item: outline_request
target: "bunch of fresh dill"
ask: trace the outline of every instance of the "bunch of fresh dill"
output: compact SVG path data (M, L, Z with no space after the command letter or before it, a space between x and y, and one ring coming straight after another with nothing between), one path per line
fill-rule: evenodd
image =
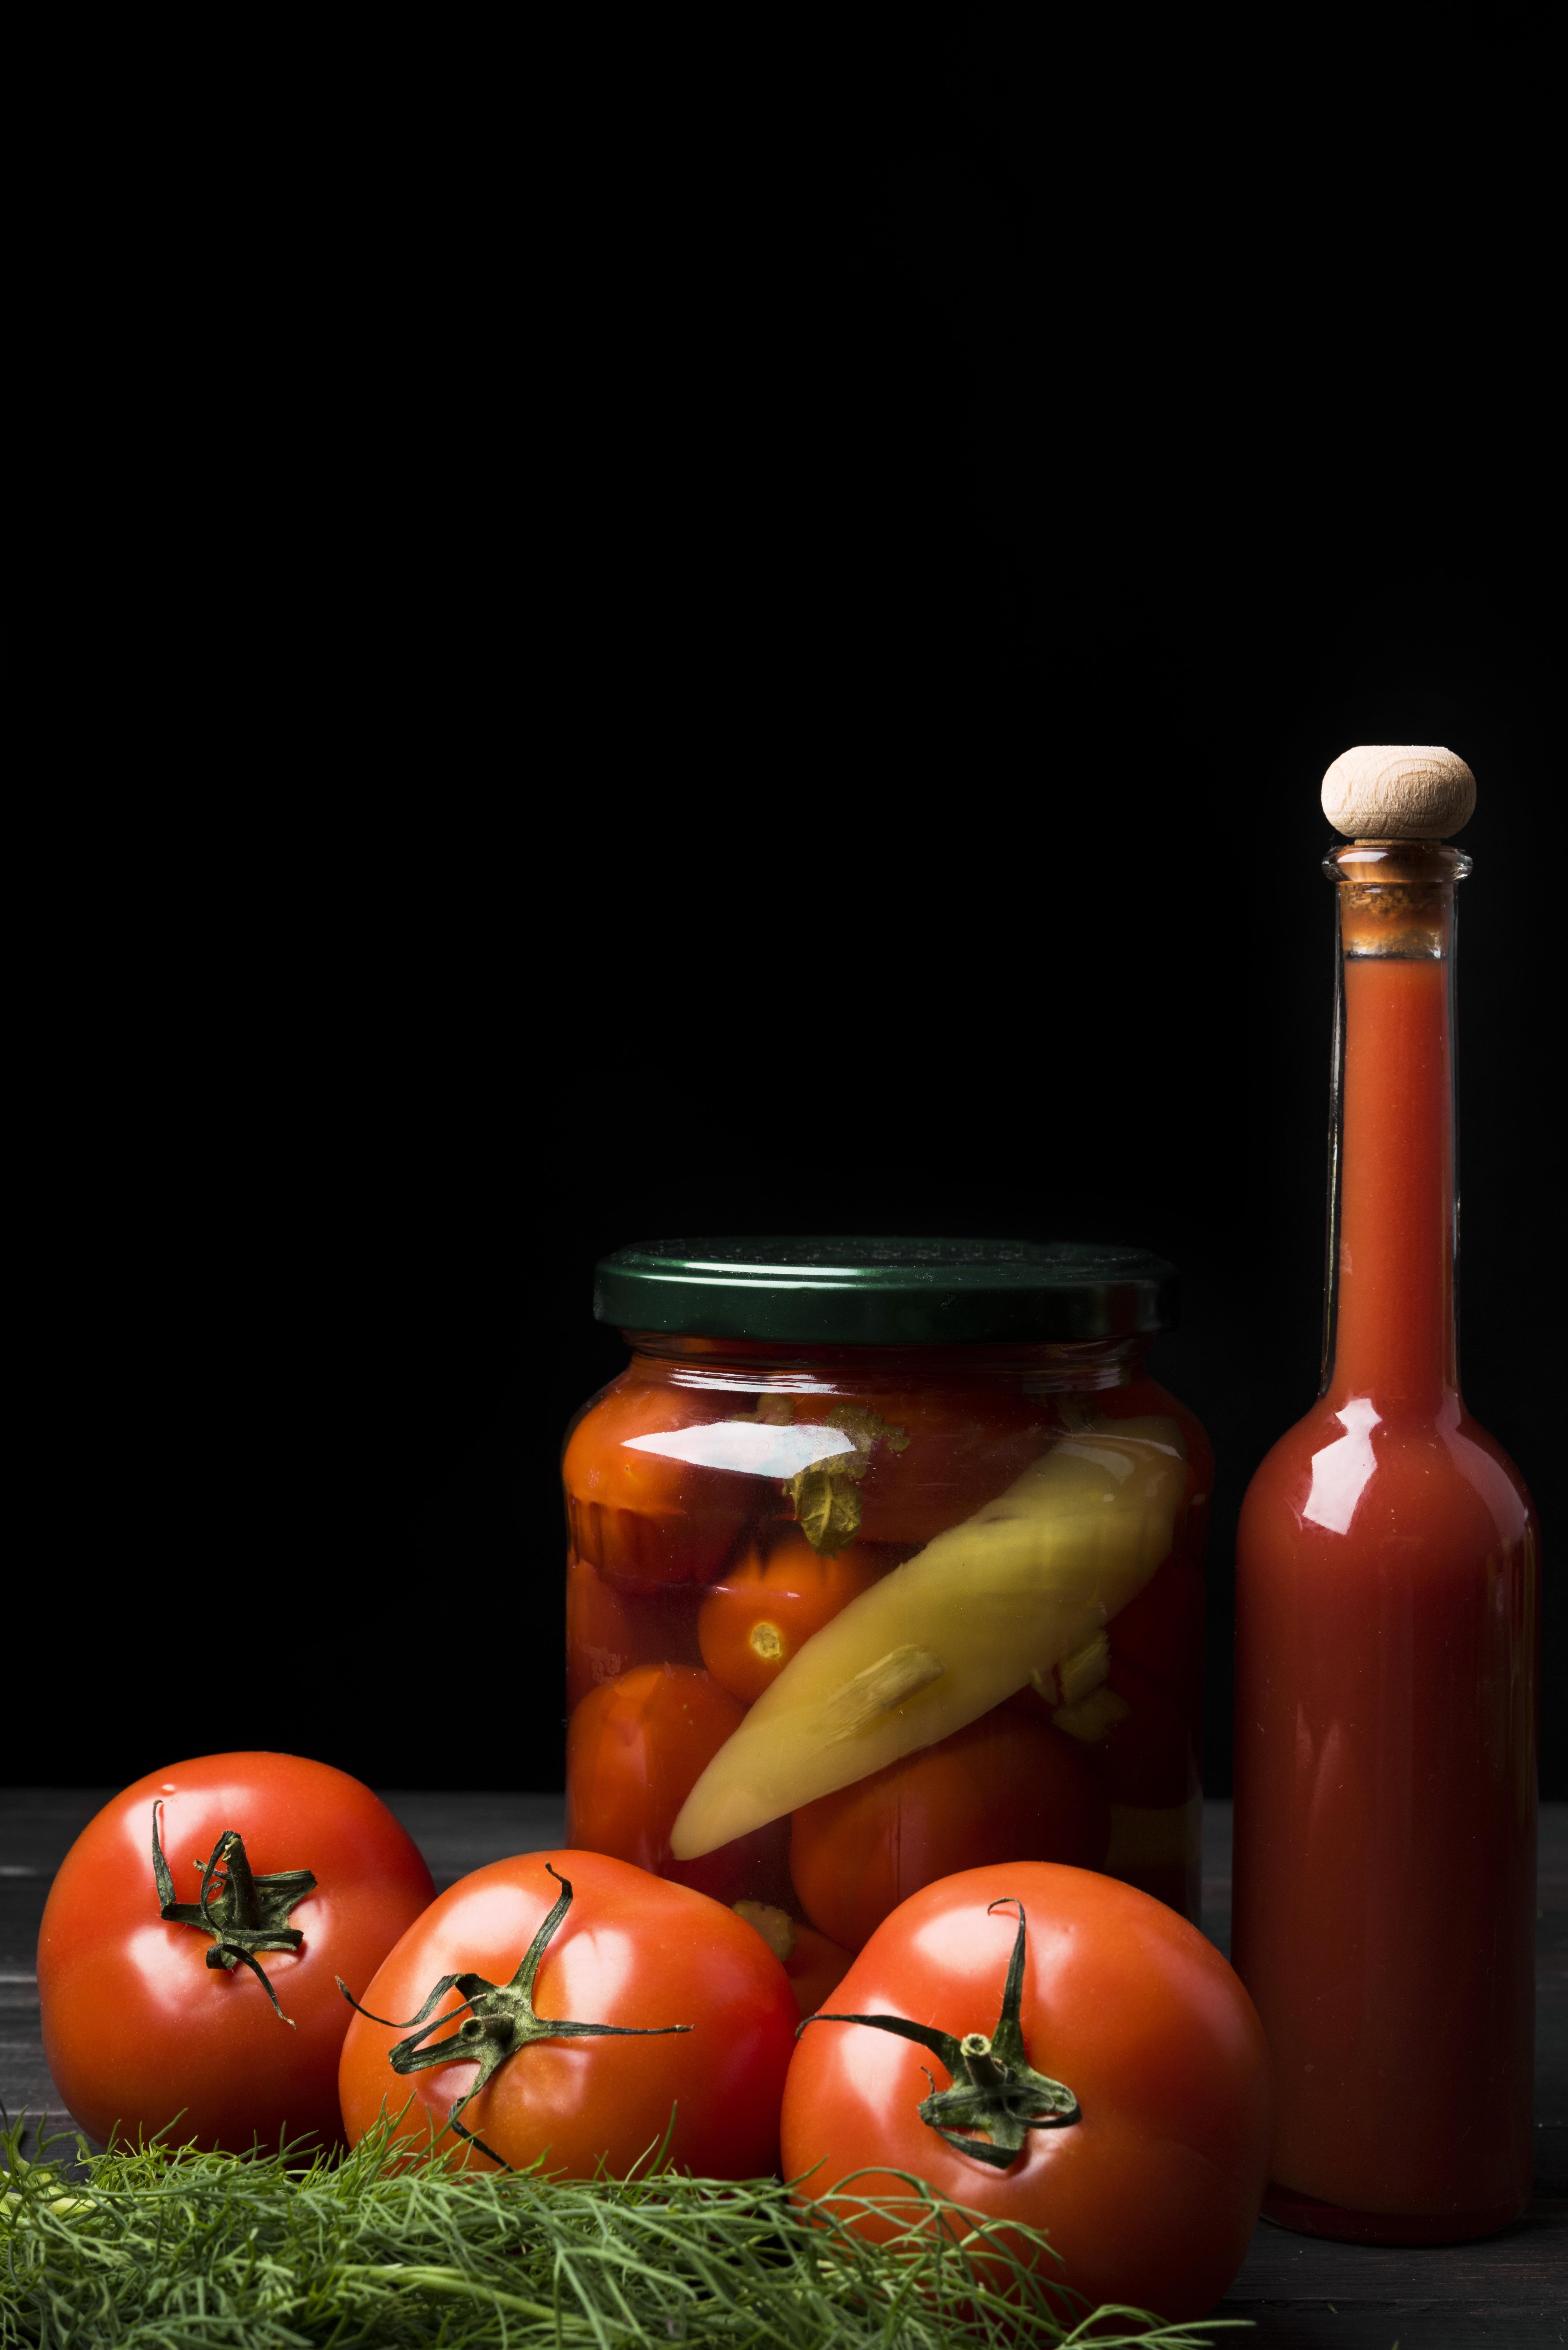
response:
M656 2168L632 2180L553 2181L537 2174L466 2173L449 2159L400 2165L385 2129L342 2157L210 2155L162 2145L61 2162L21 2159L19 2130L0 2140L7 2172L0 2211L0 2342L55 2350L115 2345L140 2350L285 2350L546 2345L565 2350L669 2350L671 2343L775 2350L966 2350L969 2345L1140 2344L1147 2350L1190 2350L1202 2336L1127 2312L1076 2319L981 2217L938 2199L911 2179L897 2240L877 2246L847 2227L808 2223L774 2181L713 2182Z

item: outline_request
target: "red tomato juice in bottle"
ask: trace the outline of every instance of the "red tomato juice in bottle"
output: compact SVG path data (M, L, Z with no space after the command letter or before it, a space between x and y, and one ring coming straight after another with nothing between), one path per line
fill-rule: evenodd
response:
M1271 1451L1249 1487L1238 1535L1234 1960L1261 2012L1275 2060L1279 2118L1267 2214L1303 2231L1357 2241L1415 2243L1462 2241L1505 2226L1526 2202L1531 2186L1538 1552L1533 1510L1516 1469L1466 1409L1458 1385L1455 1315L1456 1210L1452 1042L1453 898L1469 860L1429 840L1359 839L1331 853L1324 868L1338 886L1341 947L1324 1379L1317 1406Z

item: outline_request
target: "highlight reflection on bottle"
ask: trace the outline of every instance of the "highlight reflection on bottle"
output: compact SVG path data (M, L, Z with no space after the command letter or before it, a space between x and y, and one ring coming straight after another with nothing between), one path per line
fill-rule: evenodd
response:
M1529 1493L1504 1451L1468 1414L1459 1389L1455 1330L1456 1197L1452 1057L1454 890L1470 861L1431 839L1378 838L1376 806L1324 865L1337 887L1341 948L1324 1377L1318 1404L1266 1456L1243 1503L1237 1554L1235 1962L1262 2014L1275 2058L1279 2119L1267 2212L1304 2231L1373 2241L1457 2241L1506 2226L1527 2200L1531 2186L1538 1540Z

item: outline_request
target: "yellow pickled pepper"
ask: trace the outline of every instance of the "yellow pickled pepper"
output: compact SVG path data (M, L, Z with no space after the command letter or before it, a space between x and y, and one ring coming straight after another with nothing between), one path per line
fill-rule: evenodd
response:
M1147 1581L1168 1551L1185 1482L1185 1449L1176 1422L1163 1417L1107 1421L1059 1440L1002 1494L863 1593L806 1641L701 1773L673 1825L670 1846L676 1859L691 1859L948 1736L1085 1647Z

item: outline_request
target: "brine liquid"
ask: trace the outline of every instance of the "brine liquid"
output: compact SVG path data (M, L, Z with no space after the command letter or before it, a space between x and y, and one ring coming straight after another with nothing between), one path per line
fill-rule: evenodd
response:
M1006 1388L925 1386L892 1396L822 1375L809 1410L863 1404L909 1433L906 1446L876 1457L859 1490L864 1521L843 1557L873 1578L892 1572L936 1535L1002 1490L1068 1426L1088 1416L1179 1415L1188 1450L1188 1487L1169 1557L1109 1626L1108 1728L1068 1736L1054 1725L1064 1700L1025 1686L961 1733L900 1765L689 1863L672 1859L668 1832L704 1760L762 1689L706 1609L794 1551L820 1575L779 1482L665 1462L654 1437L685 1415L684 1450L715 1451L704 1388L689 1373L674 1386L642 1357L579 1423L567 1450L566 1487L574 1547L567 1577L568 1831L576 1839L714 1894L783 1908L838 1940L930 1878L988 1859L1058 1858L1102 1867L1197 1918L1200 1887L1200 1733L1203 1626L1202 1553L1212 1461L1199 1424L1143 1375L1082 1399L1032 1396L1020 1380ZM754 1440L766 1399L730 1377L712 1391L713 1409ZM876 1884L877 1898L847 1898L848 1887Z

